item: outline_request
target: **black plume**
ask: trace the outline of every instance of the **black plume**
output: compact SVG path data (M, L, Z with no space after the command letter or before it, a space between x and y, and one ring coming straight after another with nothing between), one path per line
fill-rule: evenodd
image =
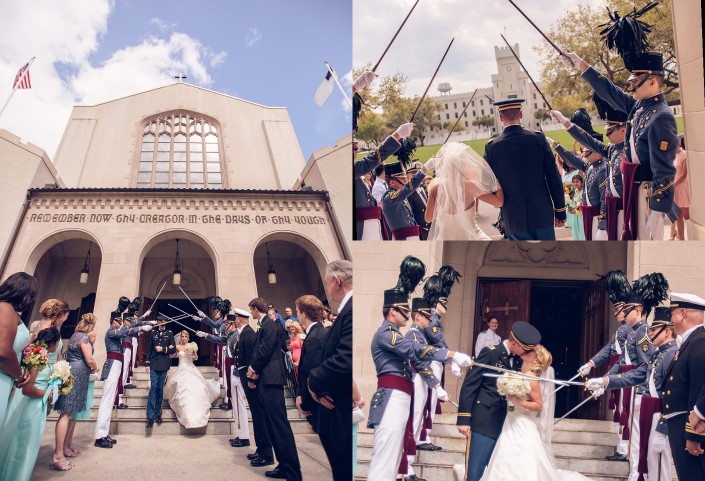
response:
M429 277L428 277L423 287L423 296L426 300L432 307L437 304L441 296L441 281L438 275L435 274Z
M441 284L441 297L448 297L454 284L462 277L459 272L449 265L445 265L439 269L438 274Z
M619 302L625 302L631 292L632 288L624 272L620 270L615 271L610 271L603 276L603 277L608 295L612 303Z
M218 296L212 296L210 299L209 304L210 308L212 311L220 309L219 308L219 306L222 301L222 299Z
M412 256L406 256L400 266L400 272L396 288L402 290L408 296L414 291L424 276L426 271L426 268L423 262L417 258Z
M608 7L608 14L611 21L600 25L596 28L602 28L600 35L610 50L616 49L623 60L626 68L631 71L633 68L633 61L650 48L647 38L647 34L651 32L652 26L638 19L657 6L659 2L651 2L637 12L636 6L633 11L622 17L621 17L617 11L610 12Z
M362 98L357 91L353 95L353 131L357 131L358 127L358 120L361 110L362 106L364 102Z
M116 310L117 311L121 313L127 308L130 303L130 299L128 297L122 296L121 295L118 302L118 306Z
M133 315L137 312L138 312L141 305L143 301L143 297L136 297L127 307L127 311L129 315Z
M222 316L224 317L230 312L232 305L231 301L227 299L222 299L217 308L220 311Z
M570 118L570 121L587 132L591 134L594 132L591 119L589 114L585 108L581 108L576 110Z
M597 109L599 118L603 120L607 120L607 114L610 108L609 104L605 101L595 92L593 92L592 99Z
M394 154L400 161L405 170L407 169L411 162L414 153L416 149L416 144L411 138L401 139L401 146L399 150Z
M645 313L650 313L652 309L664 301L669 298L668 293L669 286L668 282L662 273L653 273L642 276L633 283L633 291L643 298Z

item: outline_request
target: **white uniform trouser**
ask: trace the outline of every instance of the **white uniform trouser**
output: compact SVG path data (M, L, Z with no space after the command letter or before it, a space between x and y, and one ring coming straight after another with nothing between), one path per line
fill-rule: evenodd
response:
M655 211L656 216L652 222L647 225L647 221L652 212L649 206L649 200L652 191L651 182L642 182L639 187L638 194L638 240L663 240L664 234L664 214Z
M672 455L670 445L670 443L666 442L666 448L664 452L660 454L653 452L652 444L656 428L660 419L660 413L655 413L652 420L652 426L650 434L649 445L647 457L648 469L647 481L672 481ZM661 459L661 474L659 479L659 456Z
M409 236L411 237L407 237L403 240L407 241L420 240L420 237L418 236Z
M432 370L435 377L440 381L443 373L444 367L444 363L437 361L433 361L429 364ZM430 411L432 421L435 419L437 402L438 402L437 396L437 392L434 388L431 392L431 396ZM420 440L420 444L426 443L430 443L430 436L431 431L430 428L427 432L425 439Z
M413 429L414 439L417 445L421 443L421 433L423 426L423 413L428 395L428 387L421 376L415 372L412 379L414 387L413 410ZM415 456L410 455L408 458L408 463L409 467L407 475L413 475L415 474L411 463L415 461Z
M381 229L381 223L379 219L370 219L363 221L363 230L361 240L382 240Z
M618 213L617 226L617 240L621 240L622 232L623 234L624 224L624 211L619 209Z
M231 387L232 401L233 421L235 428L234 436L243 440L248 440L250 436L245 394L243 386L235 368L233 368L231 376Z
M226 365L225 361L228 356L227 351L228 351L227 346L224 346L221 351L220 362L221 367L223 375L220 379L221 386L226 390L226 396L227 394L227 385L226 376L230 376L230 373L226 372Z
M635 394L630 427L630 459L629 457L630 471L628 481L638 481L638 470L640 447L640 425L639 421L642 395Z
M626 456L628 452L628 446L629 440L623 440L620 432L620 437L618 443L616 447L616 453L621 454ZM617 409L621 408L623 402L624 390L620 389L619 391Z
M136 365L136 355L138 347L138 338L136 337L132 337L132 347L133 345L132 352L136 354L132 357L131 361L133 372L137 366Z
M392 391L381 421L375 428L373 442L373 447L367 481L395 481L403 450L403 439L408 419L411 400L411 396L396 389Z
M127 380L129 372L129 367L131 363L132 359L132 354L133 350L129 348L126 348L123 353L124 359L123 367L122 372L122 380L123 388L127 384ZM119 394L119 403L123 403L124 394Z
M94 439L99 439L103 438L109 434L109 429L115 397L120 377L122 373L122 362L117 360L113 360L107 377L103 384L103 392L97 417Z

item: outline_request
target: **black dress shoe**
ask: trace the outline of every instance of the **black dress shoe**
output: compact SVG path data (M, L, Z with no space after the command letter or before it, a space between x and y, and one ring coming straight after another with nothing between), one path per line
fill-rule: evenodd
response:
M287 479L286 474L278 467L270 471L266 471L265 474L266 477L280 479Z
M403 478L407 481L426 481L426 479L420 478L419 477L415 475L410 475L412 476L406 476Z
M152 420L147 420L146 424L146 428L152 428L153 426L154 421Z
M247 459L251 461L253 460L262 457L258 454L260 453L254 452L256 453L251 453L247 454Z
M117 444L117 441L109 436L110 435L106 435L105 439L106 439L114 445Z
M120 403L117 408L118 409L126 409L129 407L126 404L122 403Z
M232 406L228 403L224 402L219 405L219 407L220 409L225 410L231 410L232 408Z
M131 383L127 383L129 384L125 384L123 387L127 389L135 389L136 387L137 386Z
M626 455L618 453L614 453L616 454L610 456L606 456L605 459L611 461L627 461L627 459Z
M162 422L162 418L161 415L160 415L155 418L157 424L160 425L161 425L163 421Z
M94 443L94 446L102 448L112 448L113 444L108 440L104 437L105 438L96 439Z
M231 446L234 447L249 447L250 445L250 441L248 440L241 440L239 439L236 441L231 442Z
M255 467L262 467L272 465L274 464L274 461L270 459L260 457L256 457L256 458L251 460L250 464Z
M229 442L232 443L238 441L239 441L239 437L235 437L237 438L233 438L229 439Z
M435 451L442 450L442 448L431 443L421 443L423 444L419 444L416 446L417 450L431 451Z

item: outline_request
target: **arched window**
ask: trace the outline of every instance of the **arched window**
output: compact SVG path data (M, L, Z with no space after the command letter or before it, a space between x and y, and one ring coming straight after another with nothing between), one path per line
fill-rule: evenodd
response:
M140 157L137 178L137 187L174 188L205 188L218 189L223 188L223 179L221 171L221 148L219 140L220 128L214 121L189 113L172 113L154 118L147 122L143 129L140 141Z

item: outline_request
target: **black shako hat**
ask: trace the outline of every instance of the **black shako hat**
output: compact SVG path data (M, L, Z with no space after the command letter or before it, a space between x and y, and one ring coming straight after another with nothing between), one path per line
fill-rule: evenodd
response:
M421 296L417 298L412 298L412 312L418 312L425 315L430 317L432 314L431 306L427 300Z
M669 307L657 307L654 311L654 317L652 322L650 326L651 329L661 327L673 327L673 323L671 320L671 312Z
M384 308L402 308L409 309L408 301L408 297L406 293L400 289L394 289L384 290Z

